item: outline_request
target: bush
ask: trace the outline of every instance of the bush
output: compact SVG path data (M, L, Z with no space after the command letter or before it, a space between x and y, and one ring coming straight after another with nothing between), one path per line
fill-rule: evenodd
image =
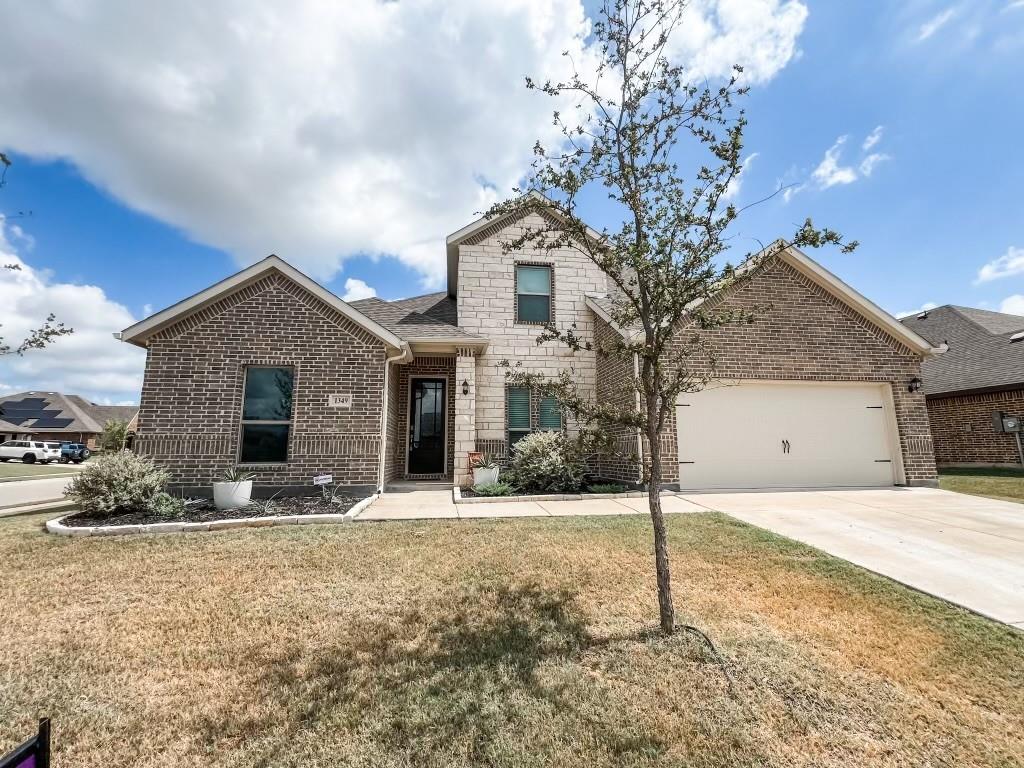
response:
M588 492L599 494L620 493L624 492L628 489L624 485L612 483L599 483L588 486Z
M155 467L151 460L128 452L116 452L95 457L75 478L64 493L70 499L78 504L84 516L102 519L122 514L151 512L158 514L170 514L171 504L175 500L166 493L165 489L170 477L168 473Z
M513 446L510 482L523 491L532 492L573 493L580 491L585 475L585 467L582 455L576 443L560 432L551 431L533 433L523 438Z
M485 484L473 487L473 491L476 495L492 497L513 495L515 489L510 485L503 482L497 482L493 483Z

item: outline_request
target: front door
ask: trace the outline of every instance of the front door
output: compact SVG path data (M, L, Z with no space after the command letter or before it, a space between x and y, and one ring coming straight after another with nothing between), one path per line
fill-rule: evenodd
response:
M408 473L412 475L427 474L445 474L446 432L446 383L445 379L421 378L411 379L410 390L409 437L408 450Z

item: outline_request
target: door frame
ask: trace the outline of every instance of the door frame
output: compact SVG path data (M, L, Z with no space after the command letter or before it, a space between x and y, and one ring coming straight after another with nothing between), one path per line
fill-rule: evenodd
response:
M895 406L893 388L898 383L890 380L863 380L785 379L729 378L711 379L717 386L707 387L703 389L737 387L747 385L789 386L794 385L825 387L835 389L875 386L879 388L881 397L885 427L885 440L892 456L891 465L892 485L897 486L907 486L902 449L902 441ZM675 438L678 455L681 448L678 419L677 418ZM681 394L677 397L675 407L679 408L680 400L687 395ZM677 482L681 486L681 472L677 469ZM676 455L677 463L682 456Z
M416 476L431 476L438 475L447 476L448 456L448 415L449 380L448 376L437 374L410 374L408 378L408 385L406 395L406 405L404 439L405 448L404 455L404 474L407 478L412 474L409 470L409 456L411 449L411 442L409 438L409 432L411 424L411 412L413 400L412 396L415 380L431 380L443 382L444 387L443 414L443 460L441 471L436 473L416 473Z

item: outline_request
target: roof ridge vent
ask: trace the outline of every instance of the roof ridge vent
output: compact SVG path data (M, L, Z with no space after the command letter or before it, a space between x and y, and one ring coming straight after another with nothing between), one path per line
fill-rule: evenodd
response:
M1010 336L1010 342L1012 343L1022 341L1024 341L1024 331L1020 331L1015 333Z
M929 315L929 311L925 310L917 315L915 319L922 320L927 319Z

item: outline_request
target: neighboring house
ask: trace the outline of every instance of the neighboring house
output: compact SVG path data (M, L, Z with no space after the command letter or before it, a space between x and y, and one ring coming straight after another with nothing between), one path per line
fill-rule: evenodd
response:
M402 479L436 479L468 484L470 451L507 455L510 445L533 430L568 428L556 403L527 390L507 387L503 361L552 374L571 367L584 390L603 398L626 397L632 370L589 352L573 353L555 344L535 344L544 322L573 326L586 339L618 332L608 320L608 280L597 267L574 249L505 255L501 243L543 220L536 213L474 222L447 238L448 290L400 301L369 299L346 303L278 257L270 257L125 330L120 338L148 350L136 448L172 471L176 485L200 490L233 465L253 471L262 487L308 487L314 474L330 473L339 484L373 487ZM724 385L680 400L680 422L669 425L667 482L692 487L726 487L933 484L935 471L924 395L909 391L924 358L938 350L795 249L750 264L749 279L714 300L730 305L774 305L754 323L714 331ZM636 433L619 432L620 456L595 461L595 473L630 483L640 479L639 466L629 456L643 449Z
M96 448L98 438L108 420L122 420L128 422L130 432L137 427L138 406L110 406L93 403L79 396L52 392L30 391L0 397L0 442L12 439L32 439L48 441L68 441L84 443L91 448Z
M936 343L948 343L948 352L925 362L922 371L923 391L926 395L937 462L941 465L1021 465L1016 435L996 431L992 414L1001 412L1024 419L1024 317L978 309L946 305L903 319L904 325Z

